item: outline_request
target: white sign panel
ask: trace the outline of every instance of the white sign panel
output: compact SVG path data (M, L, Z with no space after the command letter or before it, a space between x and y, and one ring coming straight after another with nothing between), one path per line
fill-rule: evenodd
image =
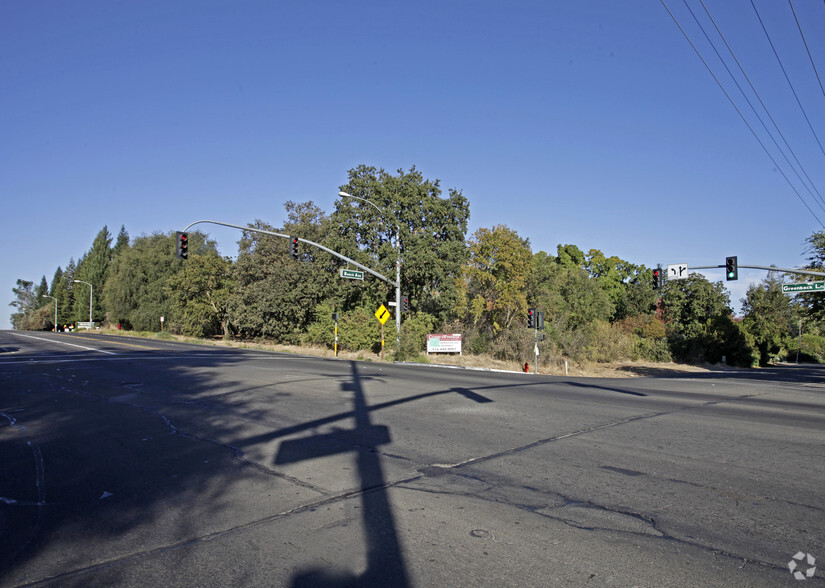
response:
M679 264L671 264L667 266L667 279L671 280L686 279L688 278L688 263L681 263Z
M462 339L462 334L427 334L427 353L462 353L461 345Z

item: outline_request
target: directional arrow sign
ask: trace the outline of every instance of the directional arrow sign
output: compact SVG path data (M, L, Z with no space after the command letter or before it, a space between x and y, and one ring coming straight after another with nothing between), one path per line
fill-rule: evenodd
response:
M346 278L360 280L364 279L364 271L344 269L342 268L340 271L340 275L342 278Z
M688 270L688 263L681 263L679 264L669 264L667 267L667 279L670 280L687 279L689 275Z
M379 308L375 313L375 315L379 322L383 325L387 322L391 315L390 311L382 304Z
M782 292L785 293L808 292L825 292L825 281L814 281L814 282L791 284L782 284Z

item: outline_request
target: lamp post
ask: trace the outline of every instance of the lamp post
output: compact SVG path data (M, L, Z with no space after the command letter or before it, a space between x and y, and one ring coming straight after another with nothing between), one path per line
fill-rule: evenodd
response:
M400 336L401 310L401 300L400 281L401 263L400 240L400 224L396 223L396 237L395 241L396 257L396 276L395 285L396 301L395 313L397 336L397 343ZM346 192L339 191L338 195L342 197L349 197L369 204L375 208L386 222L386 216L382 211L380 207L371 201L360 197L354 196Z
M92 284L84 281L78 280L73 280L73 282L78 283L83 283L90 286L90 303L89 318L89 322L92 323L93 322L92 317L92 312L93 292L93 288Z
M43 295L43 297L50 298L54 300L55 301L55 305L54 326L54 331L56 334L57 330L57 319L58 305L58 301L56 297L45 295Z

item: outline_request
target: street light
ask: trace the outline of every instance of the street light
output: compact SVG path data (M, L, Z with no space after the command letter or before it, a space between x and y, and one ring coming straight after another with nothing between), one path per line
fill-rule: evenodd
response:
M396 260L396 280L395 282L396 290L395 294L396 308L395 316L397 333L397 343L400 336L401 308L401 293L400 282L401 262L400 239L400 224L396 223L396 234L395 245L397 257ZM386 222L386 214L382 211L380 207L371 201L364 198L355 196L343 191L339 191L338 195L342 197L349 197L369 204L375 208Z
M89 319L89 323L93 323L92 316L92 310L93 292L93 288L92 284L84 281L78 280L73 280L73 282L78 283L83 283L90 286L90 302Z
M45 295L41 295L44 297L53 299L55 302L55 310L54 329L55 334L57 331L57 318L58 306L58 302L56 297Z

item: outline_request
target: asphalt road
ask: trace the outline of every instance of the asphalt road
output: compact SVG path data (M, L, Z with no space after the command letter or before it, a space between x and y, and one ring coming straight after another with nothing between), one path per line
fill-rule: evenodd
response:
M325 586L825 586L825 369L799 366L674 378L584 379L357 362L96 335L1 331L0 336L0 586ZM804 581L796 580L787 566L798 551L820 560L813 565L803 556L795 571L817 570Z

